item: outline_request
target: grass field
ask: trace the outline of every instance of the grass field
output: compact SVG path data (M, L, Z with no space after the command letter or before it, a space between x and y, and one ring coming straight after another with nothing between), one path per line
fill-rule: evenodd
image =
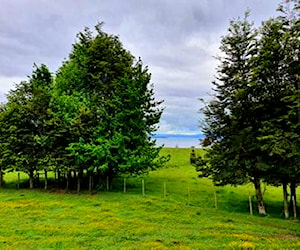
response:
M282 215L282 197L280 188L266 187L265 194L266 205L269 215L265 217L259 217L255 212L253 216L249 215L248 197L254 194L252 186L214 188L210 180L198 177L193 167L189 165L189 157L190 149L164 149L163 154L171 154L172 158L165 168L155 171L144 177L145 187L145 196L142 196L141 177L127 178L126 194L123 190L123 178L115 179L112 191L93 194L83 192L79 194L71 193L66 193L62 190L52 190L46 191L40 190L14 189L15 173L6 174L5 179L8 187L0 190L0 248L5 249L300 249L300 224L298 220L283 220Z

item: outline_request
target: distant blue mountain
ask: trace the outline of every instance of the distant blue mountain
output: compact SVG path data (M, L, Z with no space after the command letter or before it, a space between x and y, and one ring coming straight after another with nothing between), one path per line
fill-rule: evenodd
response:
M153 135L153 138L194 138L203 139L204 137L204 135L202 134L195 134L191 135L181 134L165 134L161 133L163 134L157 134Z

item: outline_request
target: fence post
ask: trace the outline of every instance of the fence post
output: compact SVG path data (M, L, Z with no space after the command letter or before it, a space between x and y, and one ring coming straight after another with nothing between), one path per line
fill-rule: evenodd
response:
M126 177L124 177L124 183L123 188L123 192L126 193Z
M249 195L249 209L250 215L253 215L253 209L252 204L251 195Z
M145 196L145 186L144 179L142 179L142 195Z
M106 182L106 188L108 192L109 190L109 177L107 175Z

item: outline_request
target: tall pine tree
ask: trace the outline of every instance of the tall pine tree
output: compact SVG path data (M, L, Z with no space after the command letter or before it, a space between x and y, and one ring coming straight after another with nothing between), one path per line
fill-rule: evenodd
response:
M203 129L206 138L204 142L208 147L206 161L198 160L197 165L197 169L205 176L211 176L217 185L235 184L242 184L250 180L255 186L259 214L263 215L266 214L261 187L261 180L268 166L263 163L261 152L258 142L257 137L259 135L260 119L261 114L257 108L257 100L252 90L253 80L253 71L254 59L257 54L257 32L248 20L248 13L246 13L244 19L240 20L231 21L228 33L222 40L220 48L223 54L218 58L220 63L218 70L217 81L214 82L214 98L203 110L205 117L205 125Z

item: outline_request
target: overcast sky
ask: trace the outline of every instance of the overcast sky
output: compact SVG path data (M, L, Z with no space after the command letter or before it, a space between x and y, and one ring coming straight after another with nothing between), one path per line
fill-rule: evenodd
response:
M5 102L5 93L22 80L26 80L27 76L31 74L33 63L45 63L53 73L60 67L62 60L68 56L77 33L86 26L92 28L98 22L104 22L103 31L119 36L122 43L135 57L141 57L145 65L148 65L151 72L157 99L164 100L165 111L161 120L159 132L164 133L199 133L199 123L200 115L198 111L201 105L197 98L208 98L210 92L217 62L213 57L217 55L221 36L225 34L230 20L242 15L248 7L251 11L250 19L257 25L268 18L276 15L276 8L281 0L50 0L0 0L0 102Z

